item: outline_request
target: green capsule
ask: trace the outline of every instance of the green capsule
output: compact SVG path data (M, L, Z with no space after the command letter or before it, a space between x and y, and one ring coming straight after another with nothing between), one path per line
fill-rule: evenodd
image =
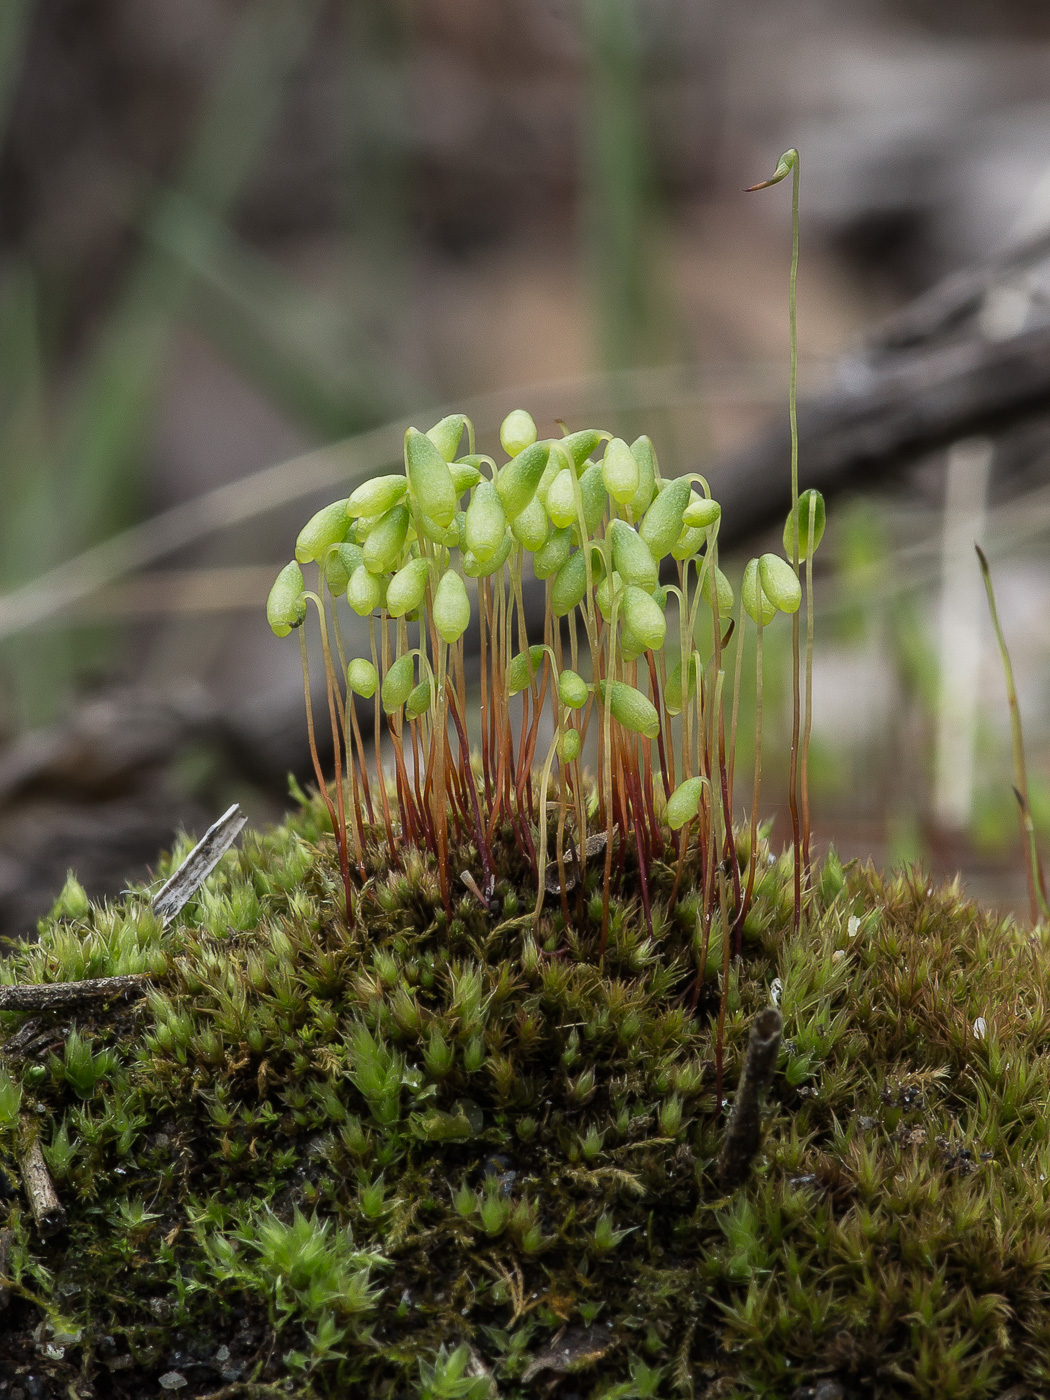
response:
M496 572L503 567L510 553L513 543L513 535L507 530L501 545L488 560L482 561L469 549L463 552L463 564L464 574L468 577L477 578L486 577Z
M656 738L660 731L659 716L651 701L634 687L626 683L600 681L598 685L599 697L604 705L607 693L612 716L625 728L651 739Z
M690 487L687 479L677 478L664 484L649 506L638 528L639 535L646 544L655 560L660 561L672 550L682 531L683 514L690 500Z
M419 509L434 520L440 526L447 527L453 520L457 506L458 498L447 462L429 437L410 426L405 435L405 459L407 473L412 491Z
M550 528L550 522L543 504L536 496L512 521L511 528L514 537L521 545L532 553L539 551L547 541Z
M344 540L351 529L351 522L347 514L347 500L343 499L327 506L313 515L299 533L295 548L295 558L301 564L320 559L328 548Z
M556 444L563 450L568 453L578 473L600 444L607 434L595 429L584 429L567 435Z
M267 619L272 630L279 637L287 636L292 629L302 625L305 620L307 609L307 601L304 595L304 579L298 563L291 562L280 571L269 593L266 608Z
M503 505L496 487L492 482L482 479L475 488L466 512L465 545L480 563L490 559L503 544L506 531L506 517Z
M697 816L701 798L707 779L697 777L683 781L671 795L667 802L665 813L668 826L673 830L678 830Z
M720 519L721 511L720 504L712 499L694 494L686 508L683 517L684 524L692 528L706 529L714 524Z
M559 472L548 490L545 504L548 515L555 526L559 528L567 527L576 521L575 474L571 467L566 467Z
M552 612L555 617L565 616L581 603L586 593L587 585L586 560L583 550L579 550L569 556L555 577L551 588L550 603Z
M563 732L558 745L558 756L561 763L566 764L574 762L579 756L582 746L581 736L577 729L570 727Z
M542 580L555 576L569 558L572 545L572 531L567 527L550 531L546 542L534 556L533 565L536 578Z
M335 595L345 592L350 577L356 568L363 563L363 549L356 543L344 542L331 547L324 556L324 574L327 585L331 593Z
M537 430L534 420L526 410L517 409L510 412L502 422L499 433L501 445L509 457L515 457L536 442Z
M741 586L741 597L745 611L757 625L759 621L759 604L761 600L761 622L764 627L773 621L777 611L776 606L766 595L762 588L759 576L759 561L753 558L746 565Z
M407 477L400 474L393 474L378 477L364 483L353 491L346 504L346 514L351 517L379 517L399 503L406 494L408 487Z
M759 575L763 592L779 611L789 614L796 612L801 604L801 586L793 568L786 560L772 553L766 553L759 559Z
M451 645L458 641L469 624L471 614L470 601L463 581L454 569L450 569L442 575L435 592L432 609L434 624L439 634L445 642Z
M624 521L615 520L610 523L609 533L612 543L613 566L621 575L626 583L632 584L651 594L658 584L659 579L657 562L644 538Z
M550 444L535 442L525 448L501 469L496 478L496 483L508 521L513 521L534 499L550 457Z
M446 463L451 463L455 457L467 420L463 414L453 414L445 417L427 431L426 436L436 448Z
M432 700L432 692L429 680L423 680L412 689L406 702L405 707L406 717L410 720L417 719L423 715L430 709Z
M369 571L366 566L360 565L351 576L347 588L347 600L352 610L360 616L366 616L378 610L383 604L385 593L383 577Z
M693 559L705 546L707 542L707 534L706 530L695 527L684 526L671 551L672 558L680 562Z
M429 561L423 557L411 560L393 575L387 587L387 609L392 617L401 617L419 607L424 597L429 574Z
M364 658L354 658L347 667L347 682L350 689L353 693L367 699L374 695L378 685L378 675L372 662Z
M668 596L668 589L662 586L658 586L653 592L651 596L662 612L666 612Z
M529 685L532 678L537 678L545 655L545 647L541 644L533 644L527 652L522 652L513 657L507 668L507 678L508 692L513 695L523 690Z
M650 438L646 435L641 435L631 446L631 451L638 465L639 475L638 487L628 506L634 520L639 520L644 514L653 500L657 487L657 463L655 450Z
M461 498L465 492L473 488L481 478L482 474L480 467L485 458L468 456L451 463L449 467L457 500Z
M422 534L426 539L452 549L460 544L460 530L455 517L450 525L442 528L421 510L418 515L418 524Z
M589 691L587 684L578 673L571 669L567 668L560 673L558 684L559 696L563 704L572 709L581 709L587 702Z
M588 535L593 535L599 527L606 511L608 495L604 481L602 465L595 463L586 467L579 479L579 484L582 501L585 527Z
M393 714L405 704L414 686L414 658L412 654L407 653L394 661L387 670L382 682L381 699L384 711L389 714Z
M380 518L369 532L363 546L365 567L372 573L387 573L398 567L407 536L410 519L409 508L405 505L397 505Z
M730 618L734 604L734 593L731 583L721 569L715 567L718 612L720 620L725 623ZM710 567L704 572L701 590L702 595L709 606L713 606L711 578L711 571Z
M798 538L799 562L805 562L808 552L810 522L812 516L813 540L814 553L822 538L826 524L826 511L824 499L819 491L811 488L801 494L798 499L799 534ZM794 543L794 509L788 515L784 530L783 539L785 555L788 559L792 558Z
M639 486L640 476L638 463L626 442L620 438L613 438L607 443L602 463L602 477L609 496L620 505L627 505L633 498Z
M624 587L622 578L618 571L614 570L610 578L604 575L596 588L596 601L602 616L607 621L612 621L613 601L621 595Z
M659 650L663 645L666 633L666 620L663 612L650 594L634 586L625 587L621 608L621 614L625 626L642 645L641 650Z
M683 704L682 689L682 666L680 660L669 674L664 690L664 706L671 715L680 714ZM688 676L686 703L690 703L695 698L697 682L701 664L698 654L694 652L690 654L690 662L687 668Z

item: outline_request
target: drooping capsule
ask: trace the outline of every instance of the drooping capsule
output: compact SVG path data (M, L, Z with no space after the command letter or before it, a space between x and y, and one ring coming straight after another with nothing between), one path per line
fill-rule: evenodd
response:
M576 494L577 485L574 470L570 467L565 467L560 471L551 484L548 490L545 504L548 515L556 527L563 528L575 522L577 517Z
M748 615L757 625L760 617L759 606L761 601L761 622L764 627L773 621L777 611L776 606L766 595L762 588L759 573L759 561L753 557L747 564L744 571L741 587L741 597L744 608Z
M786 560L772 553L766 553L759 559L759 575L763 592L779 611L789 614L796 612L801 604L801 586L793 568Z
M428 436L411 427L405 433L405 455L406 469L412 492L420 510L430 517L440 526L446 527L451 524L457 508L458 498L448 464L442 454Z
M713 590L711 581L712 571L710 566L704 571L701 592L703 597L710 607L714 606L713 594L717 594L718 617L724 622L730 618L734 605L734 592L730 581L721 569L716 567L714 571L716 583Z
M314 514L298 533L295 549L295 557L300 564L312 562L321 558L329 547L345 540L351 528L351 521L347 514L347 500L343 499L330 504Z
M588 535L593 535L598 528L606 511L608 494L606 488L601 464L594 463L585 468L579 479L579 485L583 508L584 522Z
M561 673L558 682L559 698L563 704L572 709L579 709L586 705L589 693L588 685L579 674L570 668L564 668Z
M381 702L386 713L393 714L405 704L414 686L414 657L410 652L398 658L389 666L383 679L381 690Z
M534 556L533 567L536 578L542 580L552 577L557 574L569 557L572 545L572 535L569 527L560 529L556 528L550 531L546 542Z
M387 609L392 617L400 617L418 608L424 598L429 572L429 561L424 558L412 559L393 575L387 587Z
M625 728L651 739L656 738L660 731L659 716L651 701L636 688L624 682L612 682L600 681L598 685L599 697L603 704L608 703L612 716Z
M457 452L467 420L463 414L455 413L445 417L427 431L426 436L435 446L446 463L451 463L456 456Z
M687 505L683 517L684 524L693 528L706 529L718 522L721 515L721 505L707 496L694 496Z
M665 814L668 825L673 830L678 830L697 816L704 787L707 783L706 779L699 777L683 780L671 795L667 802Z
M430 681L425 679L417 684L411 691L405 704L405 715L410 720L418 719L430 709L432 701L432 691Z
M490 576L502 568L508 557L513 544L513 537L509 529L505 531L503 543L489 559L482 561L468 548L463 554L463 570L466 577L479 578Z
M501 469L496 479L496 487L499 492L508 521L512 521L533 501L550 457L550 444L542 442L535 442L525 448Z
M347 682L350 689L353 693L367 699L374 695L378 685L378 675L372 662L364 658L354 658L347 666Z
M631 451L638 465L639 475L638 487L628 506L633 520L640 520L655 497L658 473L655 449L648 435L642 435L631 444Z
M406 494L408 487L407 478L401 474L392 474L374 478L364 483L353 491L346 503L346 514L352 518L367 517L378 517L398 504Z
M439 634L446 643L451 645L458 641L469 624L471 611L469 598L463 581L454 569L449 569L442 576L435 592L432 610L434 624Z
M524 409L514 409L506 416L501 424L499 434L502 447L511 458L515 457L536 441L537 435L536 425L531 415Z
M581 603L586 593L587 585L586 559L583 550L579 550L570 555L557 574L551 587L550 600L551 611L555 617L565 616Z
M625 588L621 606L621 614L625 628L629 629L641 645L641 650L659 650L663 645L666 633L666 620L663 612L651 595L631 584Z
M516 694L525 689L533 678L538 678L545 654L545 647L541 644L533 644L529 649L514 656L508 664L506 673L508 690L511 695Z
M558 756L561 763L566 764L574 762L579 756L582 746L581 735L575 727L568 727L563 732L558 745Z
M612 520L608 531L612 542L613 565L625 581L651 593L657 587L659 579L657 563L648 545L641 535L624 521Z
M639 484L639 470L638 463L627 443L621 438L613 438L607 443L602 463L602 477L609 496L620 505L627 505L635 495Z
M376 611L382 606L385 594L384 577L371 572L362 563L351 576L347 588L347 601L352 610L360 616L366 616Z
M660 561L672 550L682 531L684 512L690 500L690 486L687 479L677 478L665 483L648 507L638 527L638 534L646 544L655 560Z
M799 532L798 536L799 562L806 562L809 548L809 534L812 522L814 553L822 538L826 524L826 509L824 499L819 491L811 488L800 494L798 501L798 512ZM783 539L785 555L789 560L792 556L794 543L794 509L788 515L784 530Z
M353 571L363 563L363 548L354 542L343 542L332 547L325 553L323 566L326 584L333 595L344 594Z
M268 597L266 609L267 619L272 630L279 637L285 636L304 622L307 610L307 601L304 595L304 579L298 563L292 562L282 568L272 586Z
M487 463L492 460L479 456L467 456L449 464L449 469L458 502L466 491L472 489L482 477L481 466L483 462Z
M516 540L532 553L538 552L546 543L550 528L550 522L543 504L536 496L515 518L511 523L511 530Z
M475 488L466 512L465 533L465 545L480 563L488 561L502 545L506 530L506 516L503 504L496 487L492 482L482 479Z
M388 573L398 566L407 536L411 513L406 505L397 505L383 515L370 530L363 544L364 563L367 570L373 573Z

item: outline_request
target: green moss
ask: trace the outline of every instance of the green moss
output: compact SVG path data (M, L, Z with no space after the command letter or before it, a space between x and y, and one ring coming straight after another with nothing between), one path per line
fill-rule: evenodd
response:
M799 937L791 940L791 859L766 863L729 993L725 1085L734 1086L751 1020L778 986L786 1025L764 1148L748 1184L726 1195L713 1178L722 1132L712 1062L722 936L713 929L704 988L692 1009L700 937L688 865L680 899L668 908L674 870L652 869L653 935L648 937L628 861L615 886L607 952L599 967L601 862L570 898L571 928L555 906L533 927L531 879L508 841L500 846L497 917L464 890L446 913L433 867L412 848L388 871L378 846L347 926L327 815L316 802L269 834L249 834L175 926L161 929L142 890L109 907L84 907L65 892L39 940L3 965L4 981L52 981L148 969L156 980L147 998L56 1022L53 1038L0 1083L0 1148L12 1181L28 1134L38 1134L70 1223L62 1236L41 1242L17 1192L10 1202L12 1300L0 1356L11 1375L23 1364L62 1388L84 1375L104 1394L157 1394L160 1375L177 1370L194 1396L243 1380L246 1395L486 1396L486 1369L502 1396L528 1395L570 1370L573 1392L590 1397L787 1395L829 1376L868 1396L995 1397L1010 1385L1050 1386L1050 1057L1048 938L979 912L955 889L828 862ZM474 868L471 851L453 851L452 869ZM26 1017L4 1013L5 1036Z

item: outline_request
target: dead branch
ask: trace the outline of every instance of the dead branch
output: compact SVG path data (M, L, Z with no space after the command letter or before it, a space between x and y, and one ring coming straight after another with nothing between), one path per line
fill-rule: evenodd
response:
M114 1000L118 998L141 995L150 974L140 973L70 982L4 986L0 986L0 1010L13 1011L53 1011Z
M180 867L173 874L153 899L152 908L165 924L170 922L196 892L224 854L233 844L247 823L247 818L236 802L211 826Z
M39 1140L34 1140L22 1159L22 1176L31 1211L41 1235L48 1236L60 1230L65 1223L66 1214L57 1195L43 1156Z
M772 1079L781 1038L783 1016L775 1007L768 1007L757 1016L752 1026L740 1080L716 1170L719 1179L725 1186L736 1186L745 1180L761 1142L761 1113L762 1101Z

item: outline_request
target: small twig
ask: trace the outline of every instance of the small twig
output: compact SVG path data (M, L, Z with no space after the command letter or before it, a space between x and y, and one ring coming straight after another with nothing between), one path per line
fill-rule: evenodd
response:
M142 994L151 974L140 973L77 981L22 985L0 986L0 1010L13 1011L54 1011L91 1003L116 999L121 996L136 996ZM5 1054L13 1047L16 1051L21 1047L15 1043L19 1036L13 1036L1 1049ZM18 1035L26 1031L24 1026Z
M739 1084L716 1169L719 1180L726 1186L737 1186L746 1179L761 1141L761 1101L772 1080L782 1033L782 1015L776 1008L768 1007L757 1015L752 1027Z
M168 880L152 901L153 910L165 924L175 917L200 887L223 855L233 844L247 823L247 818L236 802L211 826L180 867Z
M39 1140L34 1140L22 1159L22 1176L31 1211L40 1234L44 1236L54 1234L64 1226L66 1215L54 1187L43 1156Z

